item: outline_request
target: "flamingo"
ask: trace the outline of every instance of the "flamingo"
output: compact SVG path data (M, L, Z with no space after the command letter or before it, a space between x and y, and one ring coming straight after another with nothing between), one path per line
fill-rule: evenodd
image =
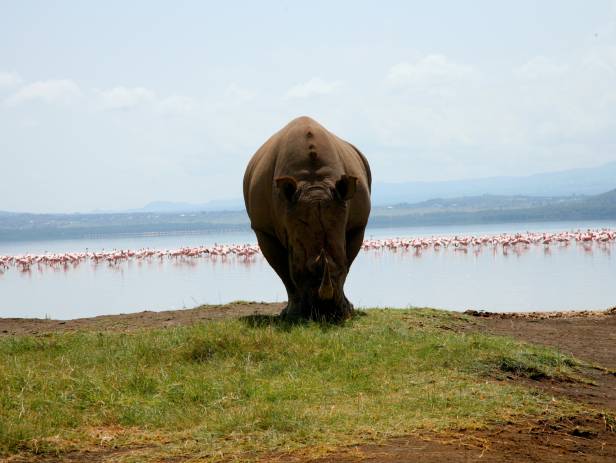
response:
M589 229L584 231L576 230L551 233L547 232L541 233L532 232L494 235L442 236L407 238L366 239L362 244L361 249L366 252L371 251L385 251L392 252L414 250L414 255L418 256L425 250L430 249L434 251L445 250L449 248L466 253L471 245L476 256L486 247L491 247L495 253L499 247L506 256L508 248L518 255L523 251L534 245L542 245L547 251L554 244L567 247L570 242L578 242L586 252L590 252L594 243L604 247L616 243L616 230L603 228L595 230ZM36 265L39 270L46 268L67 270L71 265L74 269L84 262L90 262L94 265L105 263L112 267L117 267L123 263L134 261L142 262L154 259L180 259L184 262L200 259L220 260L225 263L235 258L249 264L261 252L257 244L218 244L210 246L182 247L175 249L157 249L143 248L136 250L122 249L76 252L12 255L0 255L0 271L5 272L11 268L15 268L23 272L29 272L32 266Z

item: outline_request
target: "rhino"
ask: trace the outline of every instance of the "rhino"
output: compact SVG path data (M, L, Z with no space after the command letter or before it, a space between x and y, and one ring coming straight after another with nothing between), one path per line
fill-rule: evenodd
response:
M348 272L361 247L370 212L371 172L367 159L356 147L333 134L313 119L304 116L294 119L267 140L257 151L248 163L243 180L243 190L246 209L263 255L282 281L287 291L288 303L281 316L291 318L343 320L352 316L353 306L344 294L344 285Z

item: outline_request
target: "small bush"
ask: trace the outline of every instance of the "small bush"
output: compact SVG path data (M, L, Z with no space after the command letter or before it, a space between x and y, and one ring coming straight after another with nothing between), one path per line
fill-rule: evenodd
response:
M506 356L502 356L497 362L498 368L503 372L507 372L522 377L527 377L534 380L539 380L552 377L545 369L527 361L526 362L520 359Z

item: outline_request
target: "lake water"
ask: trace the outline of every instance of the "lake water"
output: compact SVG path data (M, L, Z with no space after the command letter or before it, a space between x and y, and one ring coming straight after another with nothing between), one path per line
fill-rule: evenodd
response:
M460 252L450 248L437 251L428 250L417 255L412 251L361 251L353 265L345 287L348 298L358 307L392 307L427 306L458 310L472 309L495 311L529 311L605 309L616 305L616 247L615 243L586 247L573 243L568 246L532 246L522 252L495 250L486 246L481 252ZM185 308L207 303L223 303L235 300L283 301L287 298L283 285L263 258L257 257L249 264L237 259L211 259L132 261L113 266L88 263L66 270L47 268L21 272L14 268L0 274L0 316L67 319L105 314ZM0 255L111 249L137 249L145 247L164 249L225 243L255 243L254 234L234 233L175 236L155 236L59 241L0 243ZM418 237L445 235L477 235L537 231L560 231L605 227L616 229L616 222L559 222L547 223L368 229L365 238Z

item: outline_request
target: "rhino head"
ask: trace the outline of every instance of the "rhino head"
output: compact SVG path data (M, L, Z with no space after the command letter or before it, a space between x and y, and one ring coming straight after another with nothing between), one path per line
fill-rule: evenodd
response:
M346 250L346 229L348 202L356 192L357 177L343 175L335 182L327 179L310 182L299 182L293 177L280 177L276 179L277 192L282 203L282 221L288 253L290 276L295 288L300 311L307 315L333 316L348 309L349 304L344 294L343 288L349 269Z

